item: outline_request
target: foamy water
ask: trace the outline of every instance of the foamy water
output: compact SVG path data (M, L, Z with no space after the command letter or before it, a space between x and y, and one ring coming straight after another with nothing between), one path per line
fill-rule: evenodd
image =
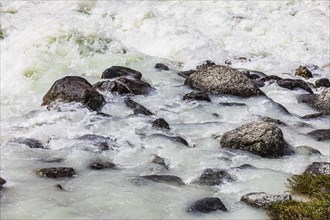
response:
M329 68L321 68L330 61L329 48L330 25L329 20L330 6L328 1L303 2L291 1L276 2L264 1L129 1L125 2L119 1L1 1L1 30L5 36L1 43L1 171L0 176L8 181L1 193L1 219L19 218L62 219L68 218L161 219L268 219L264 211L248 207L239 201L242 195L255 191L280 192L287 190L286 179L292 175L302 173L307 165L315 161L329 161L329 142L317 142L304 134L316 129L329 128L329 119L303 120L297 117L316 112L305 105L296 103L296 95L306 93L301 90L290 91L273 84L260 88L270 97L283 105L296 116L283 115L272 103L261 98L244 99L229 97L211 97L213 103L201 102L184 102L181 97L192 90L183 85L184 79L177 75L178 71L192 69L209 58L220 65L232 57L247 57L249 62L233 62L232 67L251 69L289 78L299 65L318 65L317 69L313 70L314 77L306 81L313 82L322 77L330 77ZM123 97L108 94L104 94L108 102L101 111L112 116L106 119L78 106L67 105L64 111L49 111L40 106L42 98L54 81L68 75L82 76L93 84L100 79L102 71L114 65L127 66L142 72L144 80L158 90L147 96L136 96L132 98L151 110L156 116L136 116L123 102ZM297 155L278 159L267 159L241 152L231 152L221 149L218 136L247 122L258 120L261 115L279 119L290 125L281 127L285 138L293 147L307 145L319 150L324 156ZM181 187L157 183L141 186L133 185L130 179L143 173L153 154L163 157L169 166L168 174L179 176L187 184ZM228 169L235 181L211 188L191 184L205 168L217 168ZM119 146L116 150L99 153L77 144L75 138L85 134L96 134L116 138ZM198 198L218 196L228 209L227 213L217 212L205 215L193 215L185 213L186 207ZM59 180L40 178L33 173L34 169L53 166L69 166L75 168L77 176L71 179ZM157 117L163 117L170 125L169 135L180 135L190 143L191 148L151 134L163 133L151 127L151 122ZM7 141L20 137L29 137L39 139L48 146L49 150L33 149ZM92 171L86 167L95 157L112 161L121 169ZM224 101L242 102L248 105L240 107L222 107L216 104ZM257 170L236 170L230 168L247 163L256 166ZM158 61L168 65L172 70L160 72L153 68ZM62 162L54 163L44 162L51 158L62 158ZM67 190L61 192L55 186L58 182ZM307 122L311 127L299 126L299 122Z

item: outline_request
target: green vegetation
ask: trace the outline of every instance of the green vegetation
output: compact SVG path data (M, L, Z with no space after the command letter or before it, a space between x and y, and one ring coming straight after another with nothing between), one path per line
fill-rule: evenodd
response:
M317 176L307 173L306 174L298 175L294 176L288 180L291 188L293 192L308 197L308 201L287 201L279 203L273 205L268 208L268 213L272 219L281 220L323 220L330 219L330 175L317 175Z

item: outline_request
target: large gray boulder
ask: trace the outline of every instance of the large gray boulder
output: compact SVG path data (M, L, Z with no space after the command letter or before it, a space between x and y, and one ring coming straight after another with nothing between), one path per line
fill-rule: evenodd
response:
M283 133L279 127L273 123L261 121L244 124L235 129L225 133L222 137L220 143L222 147L234 149L245 150L260 156L268 158L278 158L290 153L289 148L283 137Z
M205 65L198 66L196 71L190 75L188 77L185 81L185 85L187 85L194 89L198 89L205 93L220 94L225 94L238 96L243 97L249 97L261 95L265 94L245 75L238 70L230 67L219 65L213 65L203 64Z
M324 90L319 94L305 94L298 96L297 100L301 103L305 103L311 107L316 109L320 111L326 115L330 115L330 88L327 88Z
M79 102L83 104L90 109L95 111L101 109L105 103L105 99L102 95L92 88L91 84L85 79L81 77L75 76L67 76L63 78L58 80L57 80L43 98L43 102L42 105L49 105L56 102Z
M253 192L255 193L250 193L245 195L241 197L241 201L242 201L249 205L253 207L262 208L268 208L269 206L279 202L283 202L286 201L291 200L291 196L290 193L283 193L277 194L261 192Z

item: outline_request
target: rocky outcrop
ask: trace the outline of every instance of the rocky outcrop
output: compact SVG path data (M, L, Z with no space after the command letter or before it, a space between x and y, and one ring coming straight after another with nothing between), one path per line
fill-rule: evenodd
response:
M58 178L71 177L75 175L76 174L74 169L69 167L54 167L50 168L46 168L38 169L35 171L38 176L43 177L54 178L54 179Z
M227 211L227 209L220 199L219 198L211 197L209 198L205 198L198 200L194 202L188 207L187 212L190 213L207 213L217 211Z
M330 163L326 162L313 162L312 164L308 166L304 173L305 174L309 173L315 175L330 175Z
M253 192L255 193L250 193L245 195L241 197L241 201L242 201L249 205L253 207L262 208L267 208L272 205L276 203L287 201L292 199L290 193L285 193L277 194L261 192Z
M157 128L166 129L170 129L170 128L169 124L164 120L166 119L160 118L157 119L152 122L152 127Z
M278 85L284 88L292 90L299 88L304 90L311 94L313 94L313 92L311 88L309 87L307 83L302 80L298 79L281 79L277 81Z
M168 71L169 69L169 67L162 63L157 63L154 68L159 69L157 70Z
M102 74L101 78L104 79L111 79L124 76L124 77L128 77L137 79L141 79L142 77L142 76L141 72L137 71L127 67L117 66L113 66L105 70Z
M42 105L49 105L56 102L79 102L81 103L90 109L96 111L101 109L105 103L105 99L102 95L92 88L91 84L85 79L81 77L75 76L68 76L61 79L57 80L43 98L43 102Z
M311 107L316 109L327 115L330 115L330 88L327 88L324 90L319 94L305 94L298 96L297 100L301 103L305 103Z
M130 79L122 77L116 79L112 81L100 81L93 85L93 88L102 92L106 92L106 91L119 94L125 94L144 95L149 94L150 92L154 90L154 88L149 84L139 79Z
M218 185L222 184L226 181L231 181L233 180L229 173L222 169L213 169L207 168L209 169L205 169L201 175L195 183L197 183L201 185L208 185L206 186Z
M328 78L322 78L315 81L315 87L317 88L322 87L326 87L326 88L330 87L330 82Z
M125 101L126 106L132 109L135 115L136 114L140 114L148 116L153 115L153 113L149 110L143 106L129 98L126 98Z
M149 181L160 183L164 183L177 186L185 185L183 181L179 177L171 175L147 175L143 176L138 176L132 179L132 182L138 185L145 185Z
M300 76L306 79L312 78L313 76L311 72L307 67L301 66L295 70L294 73L295 76Z
M35 148L46 149L46 148L41 141L31 138L17 138L10 141L12 142L22 144L28 146L30 148Z
M187 85L194 89L198 89L205 93L210 94L224 94L233 95L246 98L253 96L265 95L257 86L255 86L249 78L238 70L230 67L218 65L204 65L198 66L196 71L190 75L185 81L185 85Z
M194 91L192 92L187 94L183 96L183 100L198 100L211 102L211 101L208 95L202 92Z
M320 130L315 130L306 134L309 136L310 136L318 141L320 141L329 140L330 138L330 129L318 129Z
M260 121L258 122L253 122L245 124L235 129L225 133L222 137L220 143L222 147L227 148L243 150L253 153L262 157L271 158L277 158L286 155L287 150L288 146L283 137L283 134L280 128L273 123Z

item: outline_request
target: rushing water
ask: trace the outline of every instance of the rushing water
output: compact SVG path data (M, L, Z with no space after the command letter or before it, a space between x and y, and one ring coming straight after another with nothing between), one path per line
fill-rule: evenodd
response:
M310 83L322 77L330 77L329 68L321 68L330 60L329 49L330 24L329 19L330 6L328 1L131 1L1 1L1 32L4 38L1 42L1 176L8 181L1 193L1 219L22 218L58 219L75 218L158 219L203 219L207 218L228 219L267 219L265 211L248 207L239 201L242 195L255 191L280 192L287 190L286 179L293 174L299 174L313 161L329 161L329 142L318 142L304 135L311 130L329 128L329 119L302 120L298 116L316 112L303 104L297 104L296 95L306 93L301 90L290 91L273 84L267 85L261 89L270 97L283 105L296 116L283 115L272 103L261 98L240 99L227 96L211 97L212 103L182 101L182 96L192 90L183 85L184 79L177 75L177 71L193 69L208 58L219 64L232 57L245 57L251 60L245 62L233 61L233 67L251 69L289 78L299 65L317 65ZM93 84L100 79L102 71L113 65L127 66L142 72L144 80L158 90L148 96L134 96L134 100L142 104L170 124L171 130L167 134L183 136L193 148L151 134L167 132L152 129L151 122L156 116L136 116L123 102L123 97L104 93L108 102L102 111L112 117L103 117L75 105L63 105L61 111L49 111L40 106L42 98L54 81L68 75L83 76ZM231 152L221 149L218 136L244 123L257 120L261 115L280 119L290 126L281 126L285 138L293 147L307 145L319 150L324 156L299 154L279 159L267 159L242 152ZM157 183L139 186L132 183L130 179L143 173L153 154L163 157L169 166L168 174L179 176L187 184L181 187ZM196 199L219 196L230 212L225 213L217 212L205 215L192 215L185 212L186 207ZM235 180L213 188L191 184L205 168L226 168ZM119 146L113 151L96 152L74 139L85 134L94 134L113 137ZM56 180L37 177L33 172L34 169L53 166L68 166L76 168L77 176L71 179ZM51 149L46 150L29 148L8 141L20 137L31 137L40 140ZM88 162L96 158L109 160L117 164L119 169L95 171L87 169ZM221 101L245 102L247 106L225 107L217 105ZM160 72L153 68L158 61L168 65L172 70ZM247 163L256 166L257 170L239 170L230 168ZM59 182L67 191L60 191L54 186ZM61 162L44 162L61 157ZM301 126L301 122L306 122L311 126Z

